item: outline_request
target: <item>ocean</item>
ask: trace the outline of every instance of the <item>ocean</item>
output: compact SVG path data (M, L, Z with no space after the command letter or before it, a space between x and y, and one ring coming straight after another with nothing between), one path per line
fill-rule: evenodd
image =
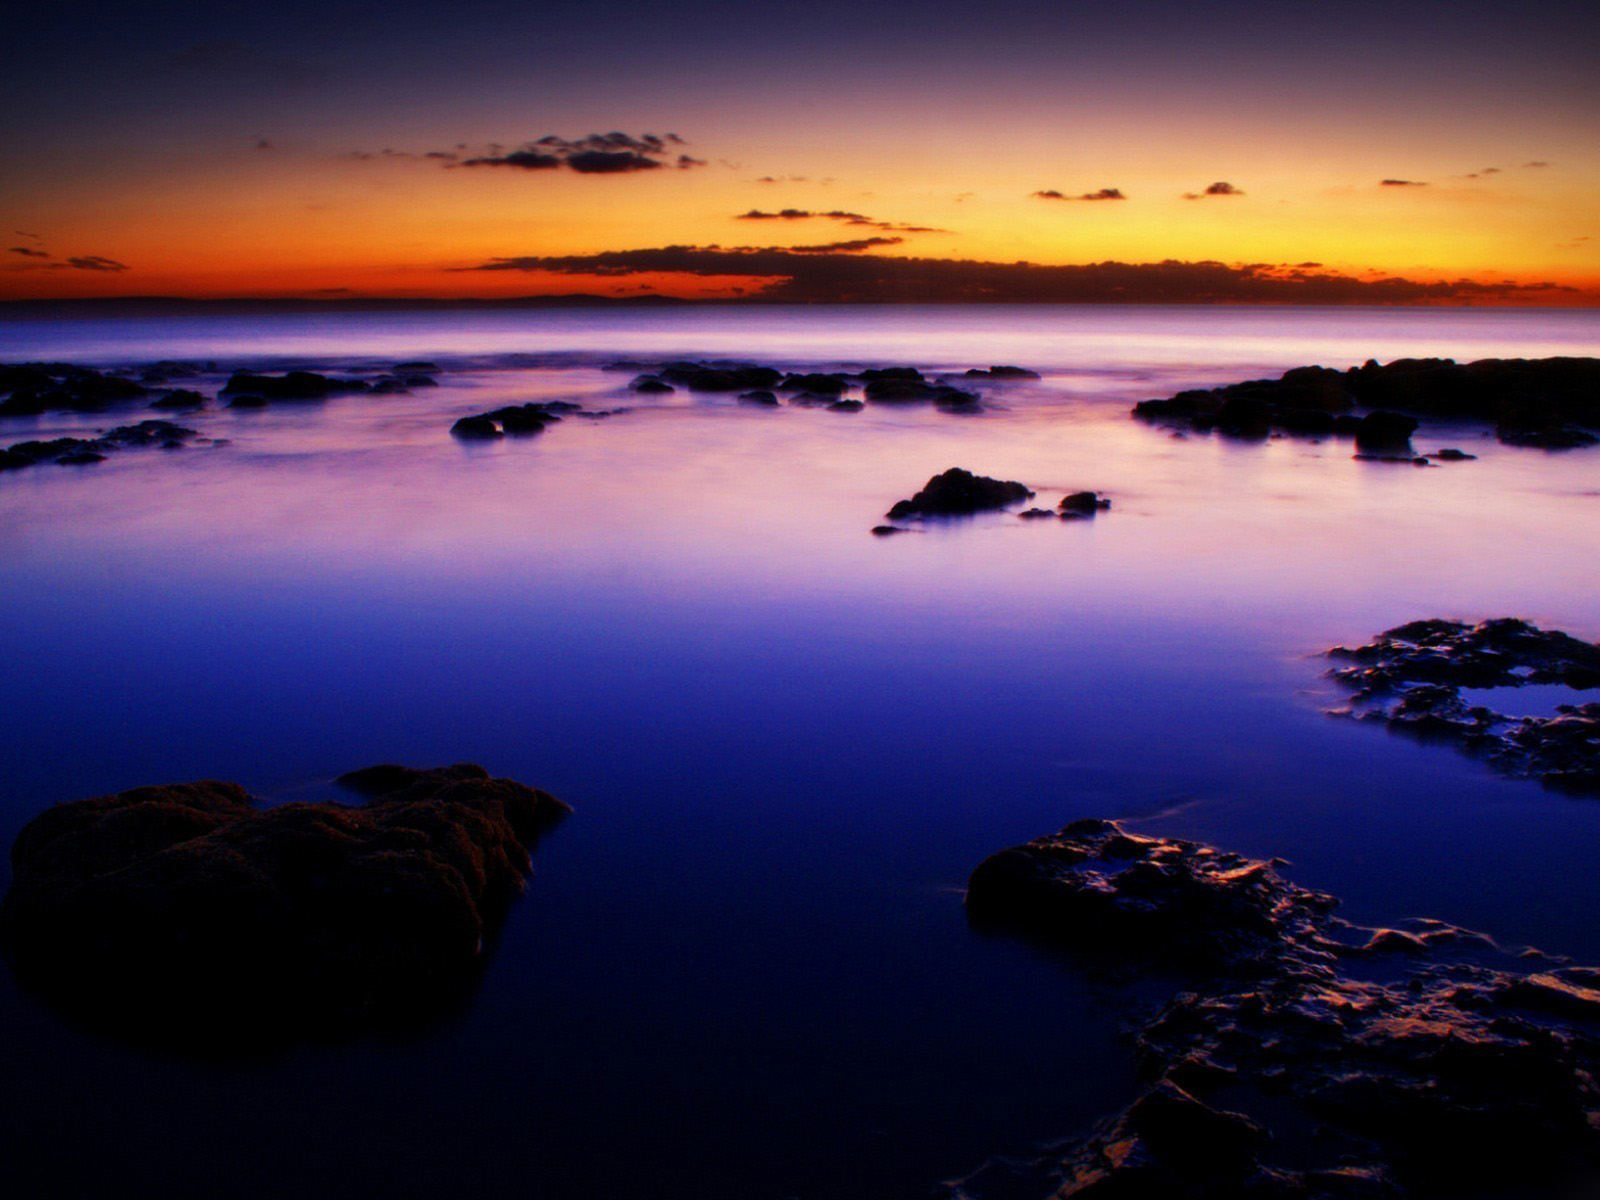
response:
M1129 418L1134 402L1315 363L1600 354L1600 311L1001 307L618 309L11 321L0 329L0 362L62 360L101 368L196 361L209 396L234 368L374 371L411 358L438 364L438 388L178 416L212 443L0 474L0 836L50 804L155 782L234 779L270 803L327 796L333 775L368 764L470 762L556 793L576 811L546 839L470 1006L426 1034L311 1045L250 1061L177 1059L87 1033L0 981L0 1118L9 1174L29 1196L527 1195L545 1200L894 1200L1083 1127L1133 1094L1124 997L1022 944L969 929L961 905L966 876L987 854L1089 815L1291 863L1290 878L1341 897L1350 919L1377 924L1426 915L1600 964L1600 805L1506 778L1462 754L1331 717L1324 651L1419 617L1518 617L1600 640L1600 452L1508 448L1472 424L1426 421L1412 441L1478 456L1426 469L1353 459L1349 442L1183 436ZM985 410L753 408L725 394L634 395L615 362L723 358L801 369L1030 367L1041 380L979 384ZM1091 522L1028 521L989 513L886 539L869 536L890 505L951 465L1029 484L1045 503L1090 488L1114 503ZM552 398L619 413L482 445L450 437L458 416ZM4 418L0 444L103 428L153 413Z

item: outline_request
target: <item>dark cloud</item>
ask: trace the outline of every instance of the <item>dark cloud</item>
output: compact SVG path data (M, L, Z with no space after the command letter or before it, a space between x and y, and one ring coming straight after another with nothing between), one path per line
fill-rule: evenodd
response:
M1031 195L1039 199L1056 200L1096 201L1125 200L1129 198L1117 188L1103 188L1095 192L1085 193L1078 195L1068 195L1054 189L1037 191Z
M114 260L100 256L89 255L72 257L67 258L66 263L70 267L83 270L110 272L119 272L131 269L124 264Z
M52 257L46 252L35 248L20 246L10 248L11 253L24 256L36 258L47 258Z
M1245 193L1228 182L1219 181L1213 183L1199 193L1184 193L1184 199L1195 200L1218 196L1241 196Z
M739 220L770 220L795 221L815 219L832 220L853 226L867 227L887 232L906 233L948 233L945 229L880 220L858 213L842 210L818 211L788 208L775 211L752 209L735 217Z
M1268 264L1232 265L1218 262L1098 263L1059 266L926 258L902 258L816 250L668 246L663 248L611 251L592 255L504 257L465 270L531 272L610 277L649 274L751 279L751 291L760 300L783 302L1225 303L1400 304L1495 302L1574 290L1551 283L1482 283L1466 280L1424 282L1374 273L1370 279L1323 271L1308 263L1289 269Z
M863 239L844 241L816 245L796 246L787 248L792 253L806 254L855 253L878 247L902 244L905 239L898 237L871 237Z
M670 165L682 169L706 165L704 161L681 153L669 162L666 156L675 148L687 144L676 134L655 135L647 133L636 137L618 131L573 140L547 135L509 152L497 144L491 144L486 153L465 157L449 152L433 151L423 156L463 167L508 167L534 171L566 168L581 174L620 174L660 169Z
M1387 178L1380 181L1380 186L1385 187L1421 187L1428 186L1426 181L1418 181L1401 179Z
M1500 168L1491 166L1482 169L1480 173L1484 175L1495 174L1502 173Z
M1547 168L1552 165L1548 161L1536 160L1522 164L1524 168L1530 168L1534 169L1543 168Z

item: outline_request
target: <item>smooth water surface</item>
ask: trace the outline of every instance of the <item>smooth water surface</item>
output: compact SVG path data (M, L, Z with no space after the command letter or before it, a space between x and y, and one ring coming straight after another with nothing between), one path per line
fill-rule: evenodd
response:
M1481 762L1330 717L1320 651L1419 617L1517 617L1600 638L1600 453L1510 450L1469 426L1425 425L1418 451L1458 445L1479 458L1428 469L1352 460L1349 444L1184 438L1128 419L1132 401L1314 362L1600 353L1595 313L1071 309L719 310L18 323L0 331L0 356L117 365L190 357L215 362L208 392L235 366L371 367L422 356L444 367L434 390L178 418L226 444L120 454L92 468L40 467L0 477L0 685L6 698L0 836L50 803L160 781L233 778L272 802L319 793L336 773L379 761L476 762L564 797L576 812L539 847L535 872L468 1012L416 1040L308 1047L269 1061L202 1066L85 1036L4 983L1 1126L12 1174L43 1195L309 1195L752 1198L919 1198L938 1180L1068 1132L1123 1102L1132 1082L1120 997L1017 944L968 930L959 889L985 854L1091 814L1295 862L1295 880L1339 894L1358 921L1431 915L1600 964L1599 805L1493 776ZM906 363L948 371L1011 362L1041 370L1042 382L983 386L988 413L963 418L921 408L759 410L686 392L642 404L607 360L713 355L795 366ZM986 515L884 540L867 535L890 505L949 465L1028 482L1046 507L1078 488L1110 494L1113 510L1081 523ZM484 446L452 440L451 421L501 404L554 397L629 412ZM134 420L137 416L8 420L8 442Z

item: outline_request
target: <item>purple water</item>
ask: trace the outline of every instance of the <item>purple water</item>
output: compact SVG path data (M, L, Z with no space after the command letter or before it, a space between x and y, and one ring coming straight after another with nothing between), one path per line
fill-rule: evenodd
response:
M1600 963L1598 806L1493 776L1481 762L1328 717L1319 651L1421 616L1514 616L1600 638L1600 452L1515 451L1466 426L1424 425L1416 448L1461 447L1479 458L1426 470L1352 460L1349 444L1181 438L1128 419L1132 401L1314 362L1600 353L1600 315L1583 312L945 308L547 312L11 323L0 331L0 362L45 357L107 366L196 357L218 365L356 367L427 357L445 368L435 390L179 418L227 445L124 453L89 469L42 467L0 476L0 691L7 699L0 772L0 836L52 802L154 782L224 777L275 800L317 792L334 773L379 761L472 761L560 794L577 811L539 850L535 874L469 1011L429 1038L306 1048L267 1062L198 1067L87 1037L4 983L1 1118L15 1174L69 1193L238 1194L481 1194L513 1184L541 1197L898 1197L1074 1128L1125 1099L1132 1075L1115 998L1018 945L968 931L958 889L986 853L1091 814L1295 861L1295 880L1342 895L1356 920L1434 916ZM631 397L608 359L720 355L793 366L904 363L948 371L1011 362L1042 371L1042 382L982 386L990 412L753 410L722 396ZM867 536L889 505L952 464L1029 483L1047 505L1081 487L1109 493L1115 507L1090 523L1024 522L1000 513L884 541ZM601 421L567 420L536 438L466 446L447 435L456 416L552 397L633 411ZM121 416L6 421L3 442L122 423Z

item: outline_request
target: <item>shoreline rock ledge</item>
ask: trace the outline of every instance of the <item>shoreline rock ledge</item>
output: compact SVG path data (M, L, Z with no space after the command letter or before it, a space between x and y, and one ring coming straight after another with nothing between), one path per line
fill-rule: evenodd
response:
M383 764L343 775L336 781L366 803L293 803L262 809L240 785L212 780L137 789L56 805L25 825L12 848L13 881L0 909L0 942L23 984L74 1018L119 1034L216 1050L428 1020L469 995L490 943L531 869L530 853L540 836L570 810L553 796L466 763L428 770Z
M1112 987L1133 983L1127 998L1140 1079L1137 1095L1124 1109L1030 1156L997 1157L937 1193L947 1200L1459 1200L1469 1197L1592 1195L1600 1173L1600 969L1570 965L1529 948L1513 953L1485 936L1437 921L1414 919L1390 929L1367 928L1335 916L1335 898L1294 885L1278 873L1279 861L1256 861L1199 843L1133 834L1110 820L1081 820L1052 835L991 855L970 877L966 908L976 925L1043 944Z

